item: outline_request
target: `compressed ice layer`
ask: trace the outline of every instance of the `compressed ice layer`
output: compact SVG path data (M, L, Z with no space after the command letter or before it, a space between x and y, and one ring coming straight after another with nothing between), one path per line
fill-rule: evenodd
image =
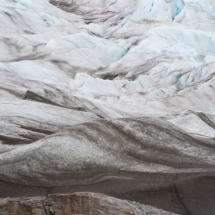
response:
M119 47L115 44L113 42L84 33L79 33L81 34L76 34L69 36L64 37L57 39L51 40L47 45L47 49L52 51L56 51L58 53L62 53L60 52L67 53L71 58L75 58L77 59L80 55L79 60L82 56L82 55L86 56L86 58L81 60L89 61L89 57L97 63L99 62L98 66L102 67L106 67L112 63L117 61L123 57L129 50L131 44L127 44L124 48Z

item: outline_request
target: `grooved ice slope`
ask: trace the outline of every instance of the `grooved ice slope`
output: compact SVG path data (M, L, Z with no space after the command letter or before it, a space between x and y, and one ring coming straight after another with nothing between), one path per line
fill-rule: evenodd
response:
M111 180L129 181L135 172L139 174L174 174L186 173L195 178L198 173L208 174L206 178L212 178L210 174L214 171L215 159L214 149L215 143L215 0L44 0L0 0L0 179L0 183L13 183L17 186L38 186L42 187L98 184ZM173 211L183 214L198 214L191 212L183 205ZM174 186L170 191L179 198L177 190ZM0 197L7 195L8 190L3 194L0 187Z

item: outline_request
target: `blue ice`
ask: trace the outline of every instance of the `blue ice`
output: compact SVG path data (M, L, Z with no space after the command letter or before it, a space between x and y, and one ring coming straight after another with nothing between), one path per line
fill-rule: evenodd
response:
M177 15L182 11L184 7L184 3L183 0L169 0L168 3L173 3L172 10L172 19L174 20Z

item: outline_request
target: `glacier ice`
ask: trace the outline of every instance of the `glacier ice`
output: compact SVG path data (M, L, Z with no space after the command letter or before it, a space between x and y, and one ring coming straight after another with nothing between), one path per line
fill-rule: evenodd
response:
M214 151L215 123L215 0L44 0L0 0L0 172L0 184L4 181L22 186L59 186L99 184L114 178L124 181L133 177L133 173L141 175L147 173L171 174L189 173L195 178L197 174L208 174L214 169L215 163ZM178 213L183 214L181 207L177 207Z

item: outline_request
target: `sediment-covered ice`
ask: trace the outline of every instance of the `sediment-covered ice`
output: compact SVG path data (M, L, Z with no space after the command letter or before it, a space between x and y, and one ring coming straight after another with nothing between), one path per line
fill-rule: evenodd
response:
M0 181L31 186L43 186L84 185L95 183L118 177L118 172L154 172L177 173L210 172L214 170L215 106L215 2L211 0L86 0L0 0L0 171Z

